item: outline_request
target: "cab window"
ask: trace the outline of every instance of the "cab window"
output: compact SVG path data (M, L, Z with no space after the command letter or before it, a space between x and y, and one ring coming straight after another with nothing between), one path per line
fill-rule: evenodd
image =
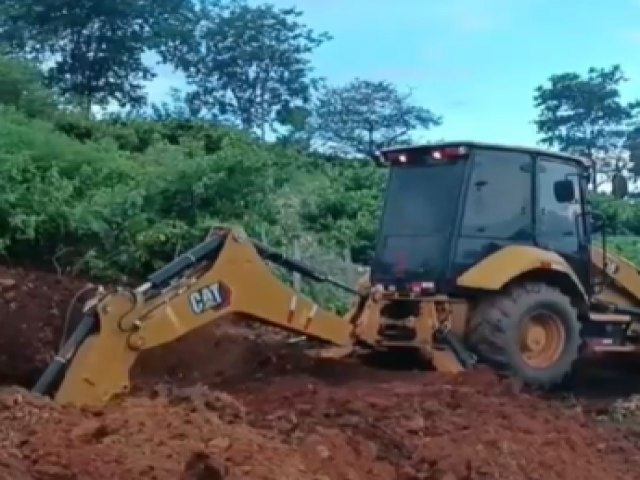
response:
M551 158L539 157L537 166L538 174L538 185L537 192L538 196L537 221L537 238L541 245L555 250L567 252L575 251L578 247L578 233L580 207L580 185L579 172L575 165ZM554 190L554 183L563 180L570 180L574 185L575 199L570 202L560 202Z
M526 153L478 150L473 161L473 168L469 184L462 226L462 236L488 238L504 240L524 240L532 237L531 225L532 221L532 157Z

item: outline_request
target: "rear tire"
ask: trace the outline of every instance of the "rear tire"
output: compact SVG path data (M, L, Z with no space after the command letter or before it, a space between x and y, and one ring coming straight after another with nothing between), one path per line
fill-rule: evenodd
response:
M572 305L570 299L557 289L544 283L529 282L516 285L499 295L482 301L471 316L466 336L468 346L481 360L501 373L513 376L532 386L544 388L549 388L562 382L572 370L574 362L578 359L581 340L581 326L576 309Z

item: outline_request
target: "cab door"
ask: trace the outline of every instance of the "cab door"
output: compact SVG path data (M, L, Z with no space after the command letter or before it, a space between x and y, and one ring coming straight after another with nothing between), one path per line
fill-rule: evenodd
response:
M585 227L585 219L582 213L582 192L579 168L573 163L550 157L539 156L535 159L536 179L535 191L536 201L535 234L537 246L549 250L554 251L561 255L573 269L585 288L589 290L590 259L589 244ZM571 180L574 185L575 199L570 202L561 202L556 196L554 189L555 181Z

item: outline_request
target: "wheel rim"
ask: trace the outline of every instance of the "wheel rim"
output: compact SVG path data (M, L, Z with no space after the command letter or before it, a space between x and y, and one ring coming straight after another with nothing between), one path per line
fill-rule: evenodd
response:
M538 311L529 316L524 323L522 330L521 343L521 351L523 360L530 366L534 368L546 368L551 366L561 356L565 342L566 335L563 325L559 317L547 311Z

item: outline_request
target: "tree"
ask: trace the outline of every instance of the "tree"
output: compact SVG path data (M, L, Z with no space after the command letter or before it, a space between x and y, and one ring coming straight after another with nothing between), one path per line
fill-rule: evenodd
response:
M57 109L56 100L52 92L46 89L42 76L38 69L30 63L0 56L0 105L10 106L30 117L50 117Z
M585 156L598 162L595 173L605 174L607 177L616 171L620 171L626 163L621 149L625 144L629 130L629 126L640 108L640 102L623 103L618 87L627 80L620 66L614 65L608 68L590 68L585 76L575 73L564 73L553 75L548 79L548 85L540 85L535 89L534 104L539 110L535 123L538 133L542 135L541 143L547 146L557 148L562 151Z
M630 130L625 139L624 147L629 151L629 161L631 173L636 180L640 175L640 127L636 126Z
M333 150L343 154L351 154L368 155L378 149L392 145L410 142L409 134L419 128L427 129L441 124L441 118L426 108L412 104L411 92L401 93L391 82L381 81L370 81L357 78L341 87L325 87L318 100L315 112L318 137Z
M268 129L277 123L278 112L285 106L304 105L309 101L312 83L309 77L312 70L308 55L330 37L324 33L317 34L298 20L302 13L294 8L277 9L269 4L250 6L242 0L233 0L227 3L210 5L206 3L200 7L199 14L200 19L195 40L183 50L174 51L172 60L185 74L189 83L194 89L191 95L191 103L200 109L211 111L210 117L217 117L237 125L248 131L258 131L264 140Z
M386 172L378 168L371 162L333 162L328 165L326 176L314 195L305 197L302 206L302 220L306 230L323 234L326 243L340 249L349 248L352 259L357 263L368 264L371 260L374 247L386 177Z
M6 44L12 54L38 60L45 69L48 81L63 97L79 100L87 112L95 105L105 106L114 100L119 106L138 106L145 102L144 82L156 76L150 66L144 63L143 54L169 47L172 41L184 41L192 11L190 0L121 0L109 2L100 0L4 0L0 6L0 42Z
M169 101L165 100L159 103L155 103L151 104L149 118L156 121L179 120L187 121L192 120L198 120L197 116L197 112L192 111L186 101L186 97L180 89L174 87L170 89L169 96Z
M279 135L276 140L278 144L305 152L311 150L314 133L312 127L313 113L311 109L301 106L290 107L285 106L276 113L277 122L285 128L285 131Z

